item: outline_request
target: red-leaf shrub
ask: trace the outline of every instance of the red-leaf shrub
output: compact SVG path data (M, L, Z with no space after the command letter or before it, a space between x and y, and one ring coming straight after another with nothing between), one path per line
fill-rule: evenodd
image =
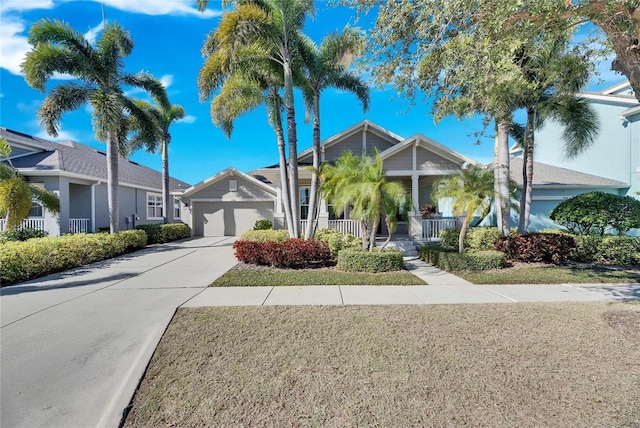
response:
M575 242L572 236L565 235L541 233L539 234L516 234L500 238L495 241L494 245L497 250L505 253L507 259L525 262L540 262L560 264L569 259L572 251L575 247Z
M289 239L283 242L268 241L264 242L249 241L239 240L234 243L234 248L236 257L239 261L252 264L263 265L269 265L281 268L290 268L321 267L331 264L332 259L329 247L326 242L313 239L309 240L301 239Z

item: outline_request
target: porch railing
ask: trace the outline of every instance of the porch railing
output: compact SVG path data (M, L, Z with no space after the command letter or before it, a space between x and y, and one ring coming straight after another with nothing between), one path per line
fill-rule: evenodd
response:
M302 221L301 219L301 228L300 230L302 236L306 232L308 221L307 219L303 219ZM315 224L317 228L317 219L315 223Z
M425 241L435 241L440 240L439 234L443 230L457 227L457 220L454 218L444 218L442 219L422 219L422 239Z
M69 219L69 233L85 233L90 232L90 219L80 218L76 218L74 219Z
M329 220L328 229L336 230L344 234L349 233L353 234L357 237L361 237L361 231L360 222L353 220Z
M20 229L25 229L27 228L41 230L45 230L45 223L44 219L26 219L17 227ZM0 219L0 232L5 231L6 227L6 219Z

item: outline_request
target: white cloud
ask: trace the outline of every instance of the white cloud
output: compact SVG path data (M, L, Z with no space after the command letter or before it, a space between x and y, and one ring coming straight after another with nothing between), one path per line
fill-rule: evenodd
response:
M173 75L164 75L159 79L165 88L166 90L173 82Z
M84 36L89 42L92 46L95 42L99 33L104 29L104 22L99 23L97 26L92 28L84 34Z
M33 100L30 102L18 102L16 106L16 109L22 112L31 113L35 113L39 108L41 104L41 100Z
M197 9L191 6L193 0L137 0L133 1L129 0L100 0L104 5L128 12L150 15L190 15L202 18L210 18L220 16L223 11L208 9L203 12L198 11Z
M2 39L0 46L0 56L2 59L0 66L15 75L20 75L20 65L24 60L25 55L30 47L26 36L22 35L25 29L24 24L18 20L1 15L0 19L2 19L2 24L0 27L0 39Z
M11 10L21 12L38 9L51 9L55 6L53 0L3 0L0 3L0 12L4 13L5 12Z
M39 138L46 139L46 140L59 142L62 141L74 141L79 142L80 140L77 135L71 132L62 130L58 130L58 136L54 137L50 136L45 130L40 130L35 136Z
M190 124L195 122L197 118L195 116L189 115L185 115L185 117L177 121L177 123L183 123Z

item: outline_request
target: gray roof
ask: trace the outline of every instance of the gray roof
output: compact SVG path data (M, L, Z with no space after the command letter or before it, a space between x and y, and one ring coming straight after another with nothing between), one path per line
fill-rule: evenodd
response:
M623 182L559 167L537 162L534 162L533 187L549 187L560 186L583 187L606 188L625 188L630 186ZM511 178L520 186L522 186L522 172L523 158L512 158L510 164L510 170Z
M17 169L30 169L42 171L61 171L81 175L100 180L107 181L107 167L106 152L72 141L58 143L35 137L22 133L4 128L0 128L0 135L11 144L12 142L32 147L35 150L33 154L17 157L11 161ZM162 189L162 176L160 172L126 159L119 159L119 183L155 189ZM170 177L170 190L184 189L191 186L187 183Z

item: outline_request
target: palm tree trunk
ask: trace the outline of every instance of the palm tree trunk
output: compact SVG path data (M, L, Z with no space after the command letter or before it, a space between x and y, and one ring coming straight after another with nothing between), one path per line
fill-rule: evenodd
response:
M119 229L119 213L118 182L118 139L116 131L110 129L107 133L106 145L107 143L107 167L108 197L109 222L110 226L110 233L117 233Z
M369 245L368 251L372 252L375 246L377 231L377 229L379 225L379 217L373 222L372 227L370 232Z
M387 238L381 247L380 246L379 252L382 252L384 249L389 243L392 237L392 225L389 216L385 216L385 223L387 227L388 232L388 236Z
M169 174L168 151L168 142L166 138L163 138L161 142L162 170L162 178L163 212L163 220L165 224L171 222L173 210L170 198L169 189Z
M530 106L527 110L527 121L524 139L523 166L522 174L523 184L522 195L520 201L520 211L518 227L518 233L525 234L527 231L529 221L531 206L532 190L533 168L534 130L536 115L536 109Z
M276 123L276 129L277 141L279 156L279 165L281 182L282 198L282 203L285 215L285 219L290 238L294 236L293 222L292 217L289 193L289 182L288 177L286 155L284 134L281 122L279 119Z
M472 217L473 216L468 214L470 213L467 213L464 218L462 226L460 231L459 238L459 252L461 255L464 251L464 240L468 231L469 224Z
M291 56L288 51L285 56L287 58L284 63L284 86L285 96L284 101L287 114L287 129L289 148L289 173L290 205L293 230L292 238L300 238L300 225L298 171L297 152L297 136L293 90L293 82L291 66Z
M310 199L309 204L307 224L305 236L308 240L314 237L315 225L317 218L316 207L318 196L318 177L317 172L319 168L320 148L320 119L319 115L320 111L319 106L319 97L317 93L314 97L314 106L313 137L312 151L313 153L313 171L311 179Z
M498 227L502 236L508 236L510 232L510 199L509 178L510 180L509 167L508 132L510 122L508 117L505 116L501 117L496 117L496 134L494 150L494 190L496 194L496 207Z

